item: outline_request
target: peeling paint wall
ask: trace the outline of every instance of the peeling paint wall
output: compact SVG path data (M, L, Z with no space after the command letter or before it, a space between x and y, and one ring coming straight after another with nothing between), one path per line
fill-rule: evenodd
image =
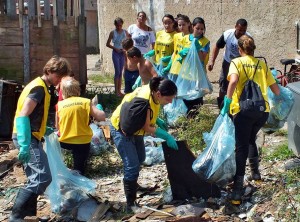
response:
M248 22L248 30L254 38L257 46L256 56L262 56L266 58L269 66L279 69L283 68L279 61L281 58L294 58L296 54L296 28L295 24L300 18L300 13L299 0L201 0L121 0L98 0L98 15L100 51L102 70L108 73L113 73L114 71L111 59L111 50L105 46L110 31L114 29L113 20L117 17L121 17L125 20L123 28L127 28L131 24L136 23L136 16L137 12L142 10L146 12L148 16L148 23L156 31L162 29L162 24L161 19L165 13L169 13L175 16L179 13L188 15L192 19L198 16L203 17L206 23L206 36L210 39L212 48L222 32L235 26L235 22L240 18L245 18ZM221 50L217 60L213 71L207 73L211 81L217 81L219 75L221 64L223 50Z

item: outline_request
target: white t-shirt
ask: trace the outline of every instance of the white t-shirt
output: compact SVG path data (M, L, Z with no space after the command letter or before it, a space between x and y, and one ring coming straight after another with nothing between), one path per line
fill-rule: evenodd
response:
M153 31L145 31L138 28L136 24L132 24L134 25L130 25L128 29L128 33L130 34L132 39L134 43L134 46L140 49L141 53L144 54L148 52L151 48L152 44L155 43L155 35Z
M235 29L229 29L223 33L224 37L224 41L226 42L226 48L224 52L224 60L225 60L229 63L230 63L232 59L239 57L241 57L240 56L238 48L238 40L235 35ZM249 36L251 36L248 32L244 33Z

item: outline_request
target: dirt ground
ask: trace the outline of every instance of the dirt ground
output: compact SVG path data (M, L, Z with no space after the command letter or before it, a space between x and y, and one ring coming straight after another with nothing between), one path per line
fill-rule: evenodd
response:
M146 207L156 207L163 203L164 212L173 212L177 209L177 216L166 216L166 213L156 212L152 211L151 215L142 219L127 217L127 221L226 221L276 221L274 216L277 211L276 204L269 202L272 200L264 200L258 196L253 200L252 195L255 190L262 189L270 183L276 183L277 178L272 171L274 168L283 170L284 165L284 161L275 161L271 163L263 163L260 167L263 180L261 184L256 184L250 181L245 181L246 191L250 195L244 200L241 213L233 214L228 216L223 213L226 197L230 187L222 191L222 198L218 199L210 199L206 201L200 199L188 200L181 203L170 203L166 202L170 196L168 193L168 183L166 165L162 163L151 166L143 166L140 173L139 184L149 187L153 187L157 186L158 188L151 192L140 192L137 200L140 205L144 207L144 211L150 212ZM106 199L110 204L110 208L102 218L101 221L118 221L127 216L122 210L124 206L125 200L122 181L123 176L122 174L121 161L115 149L113 149L108 156L110 163L114 164L118 167L109 173L109 167L106 176L100 177L96 175L92 178L97 184L96 192L94 196L103 203ZM6 221L10 213L17 190L24 185L26 179L21 165L15 159L17 151L5 147L0 150L0 180L0 222ZM261 133L258 140L259 146L265 149L271 149L287 141L286 136L279 135L275 136ZM46 217L52 221L59 221L58 216L51 212L50 201L44 196L40 196L38 200L38 217ZM97 55L88 55L88 73L97 72L95 65L98 60ZM193 205L193 219L179 220L187 217L185 210L179 210L179 206L186 206ZM211 98L215 98L217 94L217 86L214 83L215 93L211 95ZM194 213L201 208L202 215ZM66 221L77 221L75 220L64 220ZM167 210L168 206L171 210ZM255 219L252 215L256 215Z

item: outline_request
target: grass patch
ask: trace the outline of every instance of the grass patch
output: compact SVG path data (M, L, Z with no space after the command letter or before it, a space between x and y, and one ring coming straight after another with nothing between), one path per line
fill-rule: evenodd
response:
M113 75L107 74L92 74L88 76L88 80L92 81L94 83L109 83L114 84L114 80Z
M273 135L276 136L288 136L288 131L286 130L281 129L279 130L274 132Z
M270 161L279 160L286 160L292 158L294 155L292 151L288 148L288 145L286 141L285 143L280 145L273 150L273 151L269 153L268 154L266 149L263 149L264 156L264 160Z
M187 141L190 148L194 153L198 153L198 152L203 150L205 146L202 135L205 132L210 132L214 124L218 114L214 114L209 107L205 106L201 106L198 111L200 112L195 116L196 117L190 119L185 117L179 119L177 123L179 128L178 131L178 136L180 140L185 140Z

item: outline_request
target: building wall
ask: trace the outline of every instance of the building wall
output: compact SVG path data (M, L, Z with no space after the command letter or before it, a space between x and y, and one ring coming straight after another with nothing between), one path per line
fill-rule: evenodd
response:
M248 22L248 30L254 38L257 46L256 56L262 56L266 58L269 66L279 69L283 68L279 61L281 58L294 58L296 54L296 28L295 24L300 18L300 13L299 0L201 0L134 0L118 0L114 1L108 0L98 0L98 8L99 42L101 65L103 71L109 73L114 73L111 58L111 50L105 46L110 31L114 29L113 20L118 16L124 19L124 29L136 22L136 16L137 12L142 10L147 13L149 25L157 31L162 29L161 19L165 13L169 13L175 16L179 13L188 15L192 19L198 16L203 17L206 23L206 36L210 39L212 48L222 32L235 26L235 22L240 18L245 18ZM223 50L221 50L216 62L214 70L207 73L211 81L217 81L220 70Z
M98 23L97 4L97 0L85 0L85 6L86 26L86 44L87 54L99 53L99 38L98 33L99 35L98 27Z

